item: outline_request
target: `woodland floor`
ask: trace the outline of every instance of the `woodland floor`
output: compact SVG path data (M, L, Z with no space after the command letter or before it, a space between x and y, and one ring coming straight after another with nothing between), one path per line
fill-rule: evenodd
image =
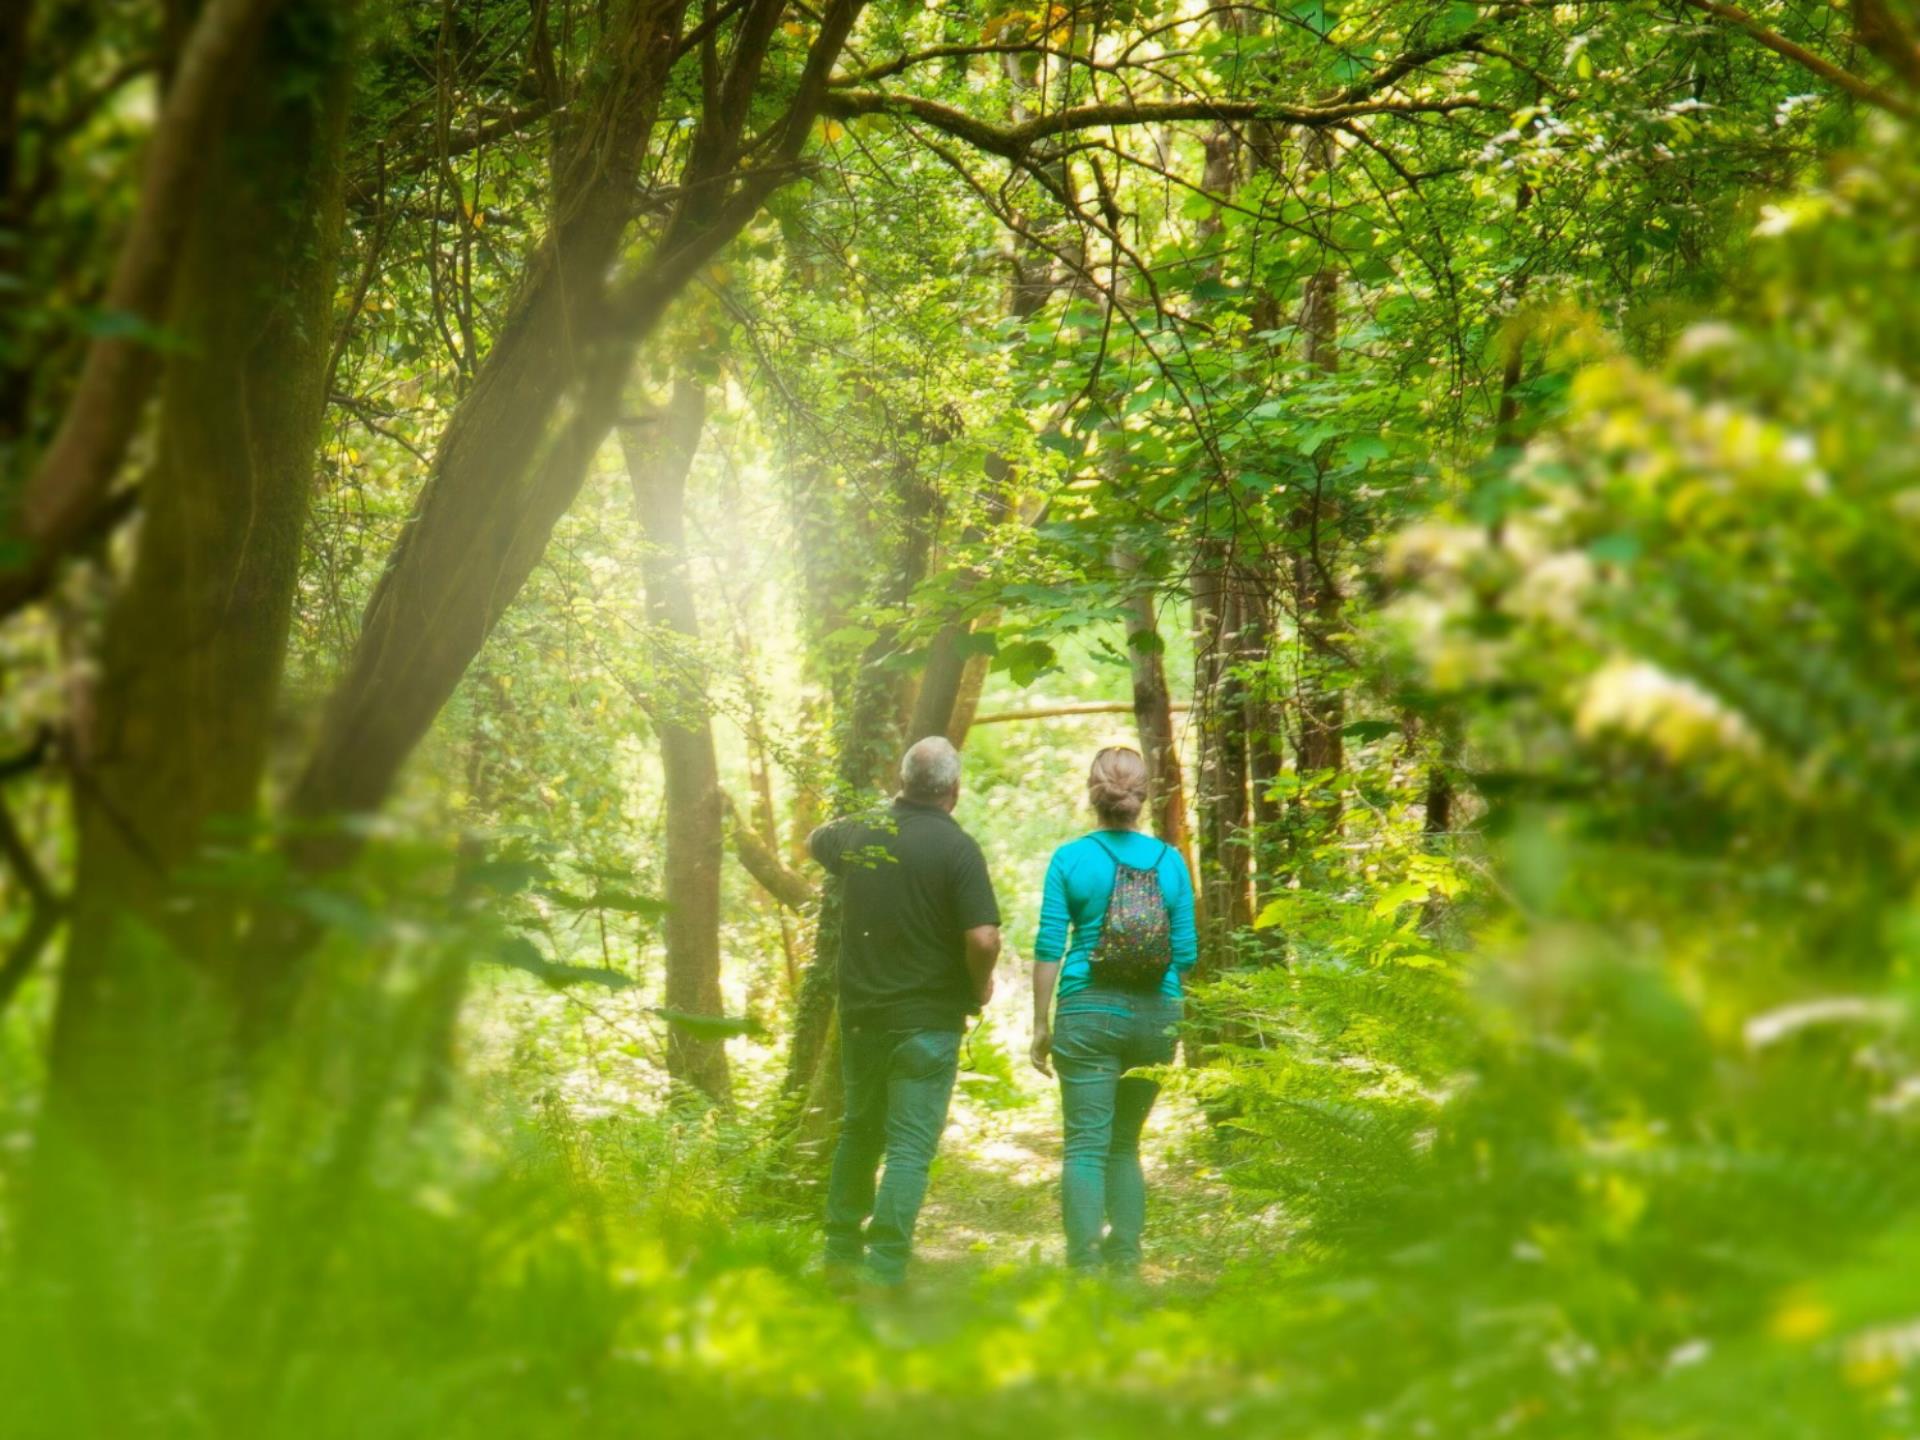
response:
M983 1107L957 1095L917 1231L915 1289L935 1295L966 1287L979 1276L1022 1267L1060 1268L1065 1262L1058 1196L1061 1138L1057 1091L1036 1076L1021 1081L1022 1103L1000 1108ZM1197 1155L1196 1139L1205 1121L1185 1097L1163 1094L1150 1118L1142 1148L1149 1189L1149 1212L1142 1279L1152 1290L1202 1292L1251 1247L1274 1243L1263 1217L1249 1211Z

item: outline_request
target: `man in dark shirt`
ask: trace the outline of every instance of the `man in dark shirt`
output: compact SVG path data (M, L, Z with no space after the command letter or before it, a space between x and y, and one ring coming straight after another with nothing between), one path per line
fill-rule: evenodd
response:
M828 1187L826 1262L836 1280L857 1274L864 1260L868 1277L888 1288L903 1283L931 1162L945 1124L966 1020L988 1000L1000 944L998 907L980 847L950 816L959 795L960 756L943 737L928 737L911 746L901 765L901 792L883 812L840 819L816 830L808 841L813 857L842 882L842 934L839 967L839 1006L846 1110ZM884 1154L885 1176L875 1181Z

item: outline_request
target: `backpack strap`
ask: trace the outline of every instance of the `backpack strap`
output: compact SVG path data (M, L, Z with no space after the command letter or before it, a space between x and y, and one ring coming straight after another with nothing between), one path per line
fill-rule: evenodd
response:
M1120 857L1101 837L1100 832L1089 832L1087 838L1094 840L1097 845L1114 860L1117 866L1130 864ZM1157 875L1159 866L1170 851L1170 846L1161 840L1159 852L1149 867L1130 867L1141 869L1151 869Z

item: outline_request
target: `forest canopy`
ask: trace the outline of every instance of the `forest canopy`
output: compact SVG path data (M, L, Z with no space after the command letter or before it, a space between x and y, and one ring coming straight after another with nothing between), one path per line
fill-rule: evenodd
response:
M0 15L0 1310L0 1388L9 1432L42 1436L1003 1433L1693 1437L1918 1436L1920 773L1920 13L1909 0L1214 0L592 0L17 0ZM845 897L806 837L891 795L906 745L935 735L962 754L957 820L977 839L1003 912L999 989L964 1039L911 1304L847 1303L814 1260L844 1076L836 1004ZM1087 762L1114 743L1145 758L1147 828L1192 876L1198 957L1146 1145L1153 1198L1141 1284L1089 1285L1062 1274L1055 1192L1061 1119L1022 1005L1050 852L1089 829Z

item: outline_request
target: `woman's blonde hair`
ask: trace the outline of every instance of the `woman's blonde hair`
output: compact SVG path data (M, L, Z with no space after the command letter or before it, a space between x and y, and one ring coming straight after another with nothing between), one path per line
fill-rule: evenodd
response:
M1110 746L1098 752L1089 769L1087 786L1090 803L1104 824L1128 827L1135 824L1148 799L1149 781L1146 763L1138 751L1126 746Z

